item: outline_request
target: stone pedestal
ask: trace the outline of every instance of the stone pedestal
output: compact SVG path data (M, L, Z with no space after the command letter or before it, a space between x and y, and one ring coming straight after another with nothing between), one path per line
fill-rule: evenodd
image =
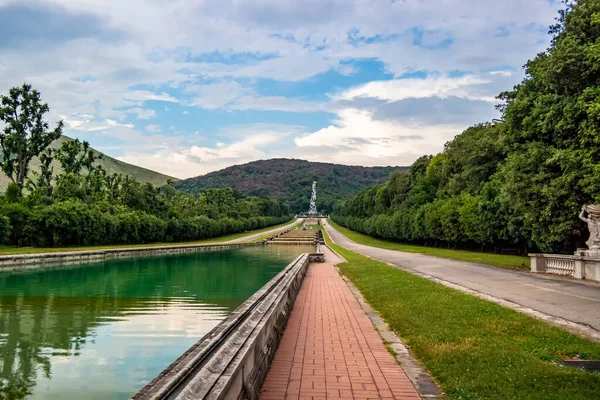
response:
M585 270L585 263L584 259L580 258L574 260L575 264L575 269L573 275L574 279L583 279L586 277Z
M544 254L530 254L531 260L531 272L536 273L545 273L546 271L546 264Z
M595 249L591 250L585 249L578 249L575 253L575 255L593 259L597 259L600 260L600 249Z
M600 282L600 259L584 259L585 279Z
M596 281L600 281L600 249L578 249L575 253L576 256L582 257L582 276L586 279Z

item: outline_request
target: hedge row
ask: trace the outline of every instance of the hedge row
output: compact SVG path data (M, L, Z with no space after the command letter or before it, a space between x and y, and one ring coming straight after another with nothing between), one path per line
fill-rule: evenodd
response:
M47 206L30 208L18 203L4 204L0 209L0 235L4 243L21 246L29 245L46 247L80 245L102 245L189 241L205 239L267 227L288 221L290 216L276 217L230 218L212 219L206 216L162 219L142 211L132 210L122 207L112 207L105 204L88 204L78 201L62 201Z

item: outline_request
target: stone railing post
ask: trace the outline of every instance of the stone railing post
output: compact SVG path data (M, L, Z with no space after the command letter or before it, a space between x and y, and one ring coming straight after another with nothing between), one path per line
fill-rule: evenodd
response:
M531 272L536 273L545 273L546 271L546 265L545 258L543 254L529 254L529 255L531 259Z
M582 257L574 257L575 266L575 270L573 276L574 278L579 279L585 279L585 263Z

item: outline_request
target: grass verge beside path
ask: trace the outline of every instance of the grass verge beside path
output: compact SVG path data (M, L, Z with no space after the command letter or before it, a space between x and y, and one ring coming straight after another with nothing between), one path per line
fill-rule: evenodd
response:
M331 226L349 238L357 243L374 247L435 256L459 261L463 261L511 268L529 270L530 266L530 261L529 257L510 255L505 255L439 248L404 244L392 242L385 240L372 237L349 229L340 225L329 219L328 221Z
M251 235L256 234L283 227L290 224L292 220L281 224L255 230L228 235L219 237L188 242L171 242L144 244L115 245L93 246L81 246L63 247L49 248L0 246L0 255L7 255L30 254L43 253L62 252L75 251L98 250L116 249L123 248L150 247L179 245L202 244L216 244L221 243ZM262 240L264 237L250 241L253 242ZM264 236L266 237L271 236L271 234Z
M338 264L342 273L356 285L366 300L398 334L440 385L450 399L500 399L537 400L598 399L600 392L600 374L559 366L556 361L579 356L583 359L600 359L600 344L587 340L528 316L387 265L333 244L324 229L326 243L349 262Z

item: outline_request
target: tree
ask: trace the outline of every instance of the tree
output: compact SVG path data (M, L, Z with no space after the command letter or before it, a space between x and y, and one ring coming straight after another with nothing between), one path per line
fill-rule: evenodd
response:
M0 167L11 180L22 190L29 171L29 165L32 158L37 156L62 134L63 124L61 119L54 130L49 130L49 123L44 120L44 116L49 110L48 104L41 102L40 93L28 84L23 84L23 86L10 89L9 94L1 96L0 109L0 120L4 122L4 127L0 134L0 144L3 153Z
M53 153L52 149L48 148L39 155L40 165L40 172L32 171L35 179L28 178L28 188L30 192L37 193L41 196L48 197L52 196L53 189L52 184L53 167L52 166L53 156L52 158Z
M526 77L513 91L501 93L506 129L506 140L512 150L500 170L500 190L506 197L520 223L514 223L515 230L526 234L543 251L570 251L581 242L581 224L576 217L581 205L597 201L600 197L600 106L600 0L580 0L576 2L569 2L550 31L554 36L550 47L525 65Z
M93 165L96 160L101 158L101 156L96 154L91 148L87 141L80 142L78 139L62 142L62 146L55 151L56 158L60 163L64 173L69 173L80 174L83 168L87 169L88 173L92 171Z

